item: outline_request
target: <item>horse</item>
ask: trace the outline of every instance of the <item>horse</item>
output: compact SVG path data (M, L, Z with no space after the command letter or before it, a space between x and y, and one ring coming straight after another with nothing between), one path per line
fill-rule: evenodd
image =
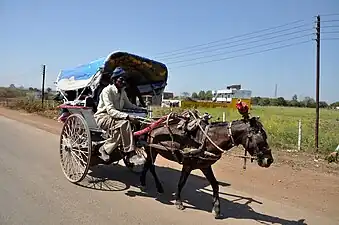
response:
M247 152L252 156L251 161L256 157L258 165L267 169L274 161L270 148L267 141L267 135L262 124L259 120L259 117L254 117L227 122L209 122L210 117L198 118L191 120L183 119L183 116L174 116L170 122L168 114L166 126L159 126L151 130L148 134L147 140L148 144L145 149L146 155L146 161L143 167L140 177L140 190L146 189L146 175L149 169L156 184L157 192L161 194L164 190L156 173L154 163L158 154L169 160L182 164L181 174L175 195L175 205L178 209L183 210L184 206L181 199L181 192L190 174L193 170L200 169L213 188L212 211L216 219L221 217L220 209L219 190L219 184L215 177L211 166L218 161L222 156L222 154L235 146L242 145L245 149L245 156ZM188 153L182 150L189 148ZM177 125L181 123L186 125Z

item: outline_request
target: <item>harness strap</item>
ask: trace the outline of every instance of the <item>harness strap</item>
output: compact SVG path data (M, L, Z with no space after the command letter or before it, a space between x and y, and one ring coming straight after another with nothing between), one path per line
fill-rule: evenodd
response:
M203 137L200 144L201 144L199 148L199 150L203 150L204 146L205 148L206 142L208 131L211 125L209 123L205 128L205 133L203 133Z
M173 134L172 130L170 129L169 122L170 118L173 114L173 112L169 112L171 113L167 115L166 122L165 126L169 132L171 139L171 152L176 161L180 164L182 164L182 161L180 161L176 153L178 153L179 150L173 150L174 137Z
M228 126L227 126L229 134L230 139L231 138L233 148L235 146L235 142L233 137L231 128L232 124L232 122L230 122Z

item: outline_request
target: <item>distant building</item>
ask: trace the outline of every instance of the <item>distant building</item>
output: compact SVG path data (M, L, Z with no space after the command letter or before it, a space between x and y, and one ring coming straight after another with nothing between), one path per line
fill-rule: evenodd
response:
M226 89L216 90L212 92L213 94L213 96L212 101L217 102L219 102L229 104L232 106L230 107L235 107L235 103L240 99L250 105L251 105L251 98L252 92L251 90L247 90L241 89L241 85L229 85L231 86L227 86Z
M174 93L172 92L164 92L160 95L153 96L149 95L146 95L142 96L145 102L149 102L151 105L155 106L159 106L170 105L172 101L173 102L176 104L180 104L177 102L181 102L178 100L174 100Z
M229 103L233 100L231 99L251 99L251 97L252 91L248 90L241 89L241 85L230 85L232 86L227 86L227 89L217 90L213 92L213 96L212 100L218 102L225 102Z

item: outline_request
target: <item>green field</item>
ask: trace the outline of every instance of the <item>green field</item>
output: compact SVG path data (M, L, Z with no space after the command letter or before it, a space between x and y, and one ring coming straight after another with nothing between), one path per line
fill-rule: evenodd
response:
M315 109L309 108L274 107L266 107L254 106L250 112L252 116L259 116L268 134L270 145L277 149L297 149L298 135L298 120L301 119L302 123L302 138L301 147L302 151L310 151L314 150L315 143L314 139L315 123ZM333 151L339 143L339 110L320 109L319 138L319 152L326 153ZM201 112L208 112L213 115L214 120L222 120L222 115L224 111L226 114L226 120L229 121L242 118L236 110L228 110L220 108L212 108L208 109L204 108L197 108ZM165 114L167 110L161 110L157 109L155 113L159 115L161 114Z
M301 145L302 151L314 151L315 109L309 108L271 107L266 107L254 106L250 113L254 116L260 116L262 122L268 134L269 144L276 149L286 149L297 150L298 135L298 120L302 119L302 141ZM326 153L333 151L339 143L339 110L320 109L319 143L319 152ZM40 100L34 103L26 101L15 101L7 106L13 109L22 109L31 113L36 112L41 115L54 118L58 115L58 110L53 108L58 104L52 101L46 101L47 107L44 108L48 110L42 110ZM227 110L224 108L197 108L201 113L208 112L213 115L213 120L222 120L223 111L226 113L226 120L229 121L242 118L236 110ZM166 115L171 110L168 108L153 108L154 116ZM184 111L180 108L174 108L174 111Z

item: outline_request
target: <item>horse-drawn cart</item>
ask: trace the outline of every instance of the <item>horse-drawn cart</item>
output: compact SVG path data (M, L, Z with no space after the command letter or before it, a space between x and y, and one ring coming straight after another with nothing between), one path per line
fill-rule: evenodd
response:
M59 107L66 116L63 119L63 125L60 137L60 159L62 170L69 181L75 183L82 181L87 174L91 166L102 164L110 164L119 162L122 158L127 167L135 172L136 165L130 163L126 155L118 149L111 154L109 162L105 162L100 159L98 149L105 141L109 132L101 130L97 125L93 117L101 90L107 85L107 78L116 67L122 67L133 80L142 95L150 95L154 97L161 96L167 84L168 70L164 64L142 57L124 52L116 52L111 54L106 58L102 58L77 67L73 69L63 70L60 72L55 83L58 91L63 98L64 103ZM140 142L138 142L139 149L143 149L141 142L142 136L147 130L149 123L143 131L140 127L133 126L134 135ZM135 111L131 110L126 110L127 113L132 114L145 121L149 121L147 117L148 110ZM140 162L139 168L142 167L144 162Z

